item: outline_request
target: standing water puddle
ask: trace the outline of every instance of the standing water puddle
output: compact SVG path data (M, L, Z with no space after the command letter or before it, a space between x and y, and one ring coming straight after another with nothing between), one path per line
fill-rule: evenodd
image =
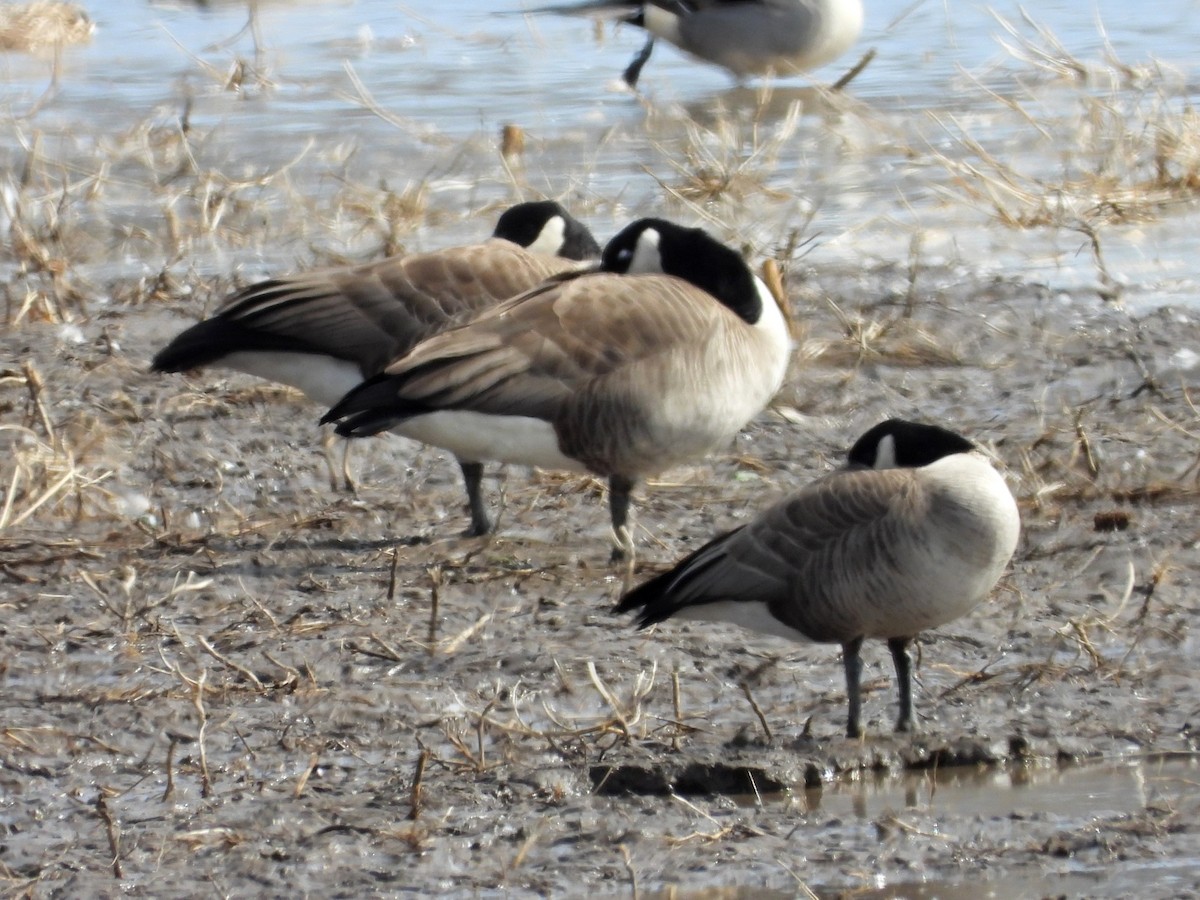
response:
M935 771L911 771L900 777L868 774L790 795L742 796L738 802L749 808L761 802L794 804L797 821L788 839L798 852L788 866L815 897L842 897L847 892L804 881L805 858L823 858L829 850L859 841L862 829L874 830L881 856L912 854L914 845L958 841L965 857L973 844L979 848L981 868L965 876L914 872L913 880L855 873L873 886L853 889L853 897L961 900L1054 896L1145 896L1147 885L1153 885L1152 896L1182 895L1193 889L1200 874L1200 847L1127 859L1121 837L1171 832L1177 819L1193 821L1200 812L1200 758L1190 754L1169 754L1150 758L1054 766L951 767ZM679 888L645 896L694 900L807 896L803 890L723 887ZM1007 869L996 859L1027 862L1041 860L1042 875L1031 875L1029 866ZM920 870L919 852L913 858L913 870Z

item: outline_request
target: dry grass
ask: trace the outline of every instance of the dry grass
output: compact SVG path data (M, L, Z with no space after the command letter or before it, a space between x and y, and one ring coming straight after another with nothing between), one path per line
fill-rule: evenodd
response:
M30 3L5 3L0 6L0 52L31 52L90 42L95 26L81 5L59 0L36 0Z
M802 347L801 353L805 360L840 369L853 370L863 366L877 364L910 368L963 365L963 358L946 340L935 333L932 326L918 322L904 314L883 317L863 310L846 313L831 299L826 299L827 304L845 335L840 341L812 340Z
M1060 227L1082 230L1106 225L1149 221L1182 209L1200 196L1200 117L1192 107L1183 78L1154 62L1137 67L1124 64L1111 49L1104 60L1092 64L1072 56L1051 32L1026 18L1027 31L1001 19L1010 39L1004 46L1039 77L1013 95L1001 96L978 81L974 85L1029 143L999 149L979 138L952 116L930 113L932 121L957 145L954 155L938 148L941 140L931 139L926 152L953 177L944 193L989 211L997 221L1011 228ZM1058 162L1052 171L1045 167L1049 159Z
M306 238L316 246L307 255L322 262L354 261L402 251L406 235L445 216L431 208L427 182L411 182L396 190L385 180L366 184L343 170L346 161L334 157L327 188L315 195L295 186L293 173L300 165L310 166L311 142L288 160L231 176L226 151L211 133L201 133L190 125L186 103L175 122L144 122L122 134L104 137L94 160L69 162L50 153L36 132L30 132L16 178L0 184L12 238L0 252L17 266L16 277L6 285L6 322L13 327L28 321L68 322L88 318L87 301L97 290L81 272L102 263L112 252L161 262L157 277L146 283L142 301L208 290L204 280L187 271L188 261L202 255L254 250L276 242L303 248Z
M0 501L0 538L24 534L28 528L55 530L65 522L75 522L109 508L109 495L103 486L112 474L106 468L79 463L66 431L56 426L50 411L53 405L40 372L29 362L20 369L0 370L0 396L9 412L23 408L22 423L0 423L0 453L7 462L0 470L4 486Z
M658 181L668 193L692 207L702 207L715 201L734 203L765 194L769 198L782 199L783 195L768 186L782 153L796 133L801 119L802 107L798 102L790 104L781 120L765 120L761 113L769 106L765 99L748 122L742 116L721 112L712 126L705 126L694 120L684 122L685 137L681 147L656 145L664 160L674 172L676 179Z

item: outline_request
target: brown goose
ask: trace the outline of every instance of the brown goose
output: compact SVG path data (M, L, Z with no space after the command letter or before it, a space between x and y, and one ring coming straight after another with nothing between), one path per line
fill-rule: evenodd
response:
M908 643L918 632L949 622L969 612L990 593L1014 553L1019 535L1019 515L1014 498L1000 475L966 438L940 427L892 419L871 428L850 450L848 467L819 479L773 506L750 523L711 541L675 566L624 595L615 611L638 613L637 624L643 628L670 618L729 622L802 642L836 642L842 645L849 706L847 735L860 736L860 649L864 638L886 639L894 661L901 703L896 730L910 731L913 721Z
M554 201L520 203L502 214L491 239L483 243L395 257L372 263L280 277L251 285L231 297L217 314L183 331L153 358L152 371L177 372L206 367L232 369L297 388L327 408L364 379L380 372L389 361L456 321L508 299L553 276L579 267L578 261L598 258L601 250L588 230ZM492 528L479 491L483 467L474 460L460 460L471 513L471 534L484 534Z
M630 491L638 479L701 456L728 440L769 402L782 381L791 347L786 322L779 305L738 254L698 229L687 229L660 219L643 219L627 227L604 248L600 271L549 283L424 342L350 393L321 420L337 422L339 435L369 435L402 423L407 433L468 459L495 460L596 473L609 478L611 515L618 559L633 550L627 524Z

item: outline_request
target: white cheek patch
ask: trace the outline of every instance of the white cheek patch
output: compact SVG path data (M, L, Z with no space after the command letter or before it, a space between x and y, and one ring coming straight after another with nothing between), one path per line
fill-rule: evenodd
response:
M627 270L627 274L661 274L663 270L661 254L659 247L661 236L655 228L648 228L639 235L630 264Z
M896 458L894 437L890 434L885 436L880 440L876 449L875 460L873 466L874 469L888 469L898 467Z
M537 237L526 249L533 253L548 256L554 256L558 254L565 242L566 223L562 216L557 215L548 220Z

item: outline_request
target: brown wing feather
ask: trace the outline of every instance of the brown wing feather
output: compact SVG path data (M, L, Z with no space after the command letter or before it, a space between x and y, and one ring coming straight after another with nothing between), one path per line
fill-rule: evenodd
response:
M494 414L518 413L556 421L563 414L562 403L589 393L628 401L655 388L647 362L703 345L732 313L689 283L667 275L632 276L596 274L538 289L495 308L465 324L432 337L386 368L395 377L399 396L410 403L465 409Z
M724 600L765 602L777 619L818 641L844 641L862 634L856 611L873 602L889 603L904 564L888 554L902 517L913 514L912 505L921 501L912 470L841 470L812 483L778 503L714 548L724 557L720 564L709 566L700 578L683 586L679 606Z
M912 470L849 472L836 476L841 481L836 496L827 482L818 482L813 489L779 508L772 525L780 528L775 551L791 555L794 571L791 602L772 604L772 613L817 640L844 641L865 634L875 606L891 607L899 586L909 582L908 560L897 559L892 549L903 545L900 535L903 521L911 515L914 502L920 503L921 491Z
M488 308L578 264L565 260L533 254L510 242L494 238L482 244L393 258L352 268L325 270L276 279L246 289L232 299L219 314L263 333L296 340L310 352L320 352L359 363L365 377L381 371L387 362L451 323Z

